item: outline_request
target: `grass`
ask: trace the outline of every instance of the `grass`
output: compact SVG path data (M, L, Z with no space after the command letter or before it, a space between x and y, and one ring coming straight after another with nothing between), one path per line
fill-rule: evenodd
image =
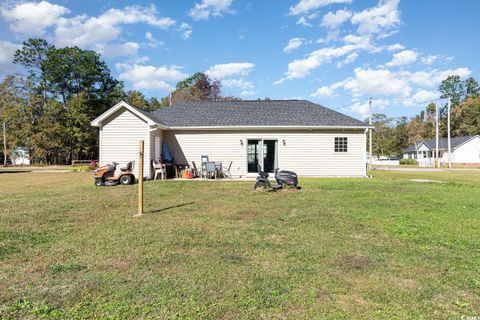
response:
M211 182L159 181L146 183L146 216L134 218L136 201L135 186L95 188L91 175L84 173L10 173L0 175L0 318L124 319L130 318L199 319L363 319L381 318L402 319L452 319L480 314L480 171L424 172L375 172L374 179L300 179L304 189L299 192L252 193L253 182ZM431 179L445 183L418 183L410 179Z

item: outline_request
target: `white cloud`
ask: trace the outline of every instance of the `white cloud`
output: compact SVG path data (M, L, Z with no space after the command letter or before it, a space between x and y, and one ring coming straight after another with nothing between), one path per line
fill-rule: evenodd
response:
M370 113L370 106L368 101L361 102L359 101L355 101L354 103L347 108L345 108L349 111L354 112L359 114L363 117L367 117ZM383 110L385 107L390 105L390 101L389 100L381 99L374 99L372 105L372 113L375 113L375 111Z
M374 96L376 101L383 99L392 100L397 104L408 106L423 104L427 101L435 99L439 97L438 93L430 88L437 88L441 81L450 75L457 75L464 79L472 73L468 68L461 68L446 70L431 70L414 72L406 71L393 72L386 69L356 68L354 71L355 75L344 80L335 83L329 86L322 87L312 94L313 97L335 95L335 91L340 88L350 92L354 98ZM364 106L356 102L352 111L360 113ZM414 90L415 94L411 95Z
M411 98L407 99L404 101L404 105L409 106L424 105L429 102L437 99L440 97L440 93L438 91L434 91L421 89L422 90L417 91Z
M311 97L330 97L334 96L335 91L332 87L326 86L322 86L315 92L311 94Z
M145 38L146 38L148 42L146 44L148 47L155 48L159 46L165 45L164 44L163 42L156 39L151 32L146 32L145 34Z
M302 59L298 59L294 60L288 64L288 69L283 78L275 82L275 84L281 83L288 79L303 78L309 75L310 71L319 67L324 64L332 61L332 59L341 57L349 54L353 52L354 50L359 49L358 45L349 44L339 47L328 47L313 51L306 58Z
M155 6L128 6L122 9L112 8L97 16L89 16L85 14L67 17L71 11L65 7L44 1L39 2L26 2L10 6L0 6L0 12L14 33L33 36L43 36L47 33L47 38L51 38L53 43L58 46L78 46L84 49L90 49L108 55L122 56L135 55L139 47L137 43L123 40L119 42L123 25L142 23L162 29L167 29L176 24L176 21L168 17L159 17ZM162 43L154 40L153 35L146 36L149 41L148 46L154 47ZM181 30L186 34L192 34L184 26Z
M182 32L182 36L185 40L190 38L193 32L192 27L190 24L186 23L181 23L180 28L179 26L179 31Z
M189 10L188 14L195 20L208 20L210 16L221 16L225 13L232 14L236 12L231 8L232 0L203 0L199 3L195 3L194 7Z
M166 17L158 18L155 6L145 7L134 6L121 9L111 8L104 13L97 17L89 17L85 15L77 16L70 19L62 18L57 22L57 26L55 30L55 43L60 46L71 46L76 45L85 48L96 50L98 45L100 45L118 39L121 32L121 25L128 24L145 23L149 25L164 29L168 28L176 23L173 19Z
M437 55L428 55L424 57L422 57L421 61L422 63L427 65L431 65L436 61L438 60L439 56Z
M240 95L243 96L251 96L255 94L255 91L251 90L245 90L241 92Z
M224 87L231 88L238 88L246 90L249 89L253 89L254 87L253 83L249 81L242 79L224 79L223 81L222 79L222 84Z
M330 29L334 29L338 28L341 24L348 20L352 15L351 11L345 10L339 10L335 12L337 13L329 12L323 16L321 25L325 27Z
M209 68L205 73L210 77L216 79L223 79L235 75L239 75L246 76L252 71L256 64L245 62L241 63L236 63L216 64Z
M115 43L111 43L103 45L104 44L98 44L95 48L95 50L103 55L108 56L135 56L137 53L140 46L138 43L132 42L127 42L125 43L121 43L119 44Z
M403 51L396 53L393 55L393 59L388 63L385 65L390 67L394 66L398 66L407 65L412 63L416 61L418 57L418 53L412 50L403 50Z
M383 0L375 7L366 9L353 15L351 20L352 24L358 25L358 32L361 34L377 34L385 36L389 34L385 32L400 25L400 13L398 10L399 0Z
M397 73L393 73L389 70L381 69L370 69L356 68L354 72L356 76L349 78L341 83L343 88L352 92L352 96L362 96L366 95L383 96L408 97L411 91L411 87L408 81L404 77L399 77Z
M121 72L118 77L121 80L131 83L133 88L146 90L151 89L157 89L165 91L169 91L172 87L168 82L177 82L189 76L180 71L178 66L163 66L157 67L149 65L141 65L135 64L131 65L127 64L117 64L116 67Z
M402 50L406 48L402 45L397 43L395 44L393 44L386 47L387 50L389 51L393 51Z
M311 11L316 10L322 7L326 6L330 4L341 3L350 3L353 1L351 0L301 0L295 5L290 7L290 15L294 15L305 14Z
M0 73L12 71L14 70L14 66L12 62L15 51L21 47L22 46L6 41L4 41L0 40Z
M304 16L302 16L297 20L296 24L302 25L307 27L311 27L313 25L307 21L309 20Z
M353 63L358 57L359 56L356 52L349 54L344 60L338 63L337 64L337 68L341 68L346 65L349 64Z
M441 81L442 81L451 75L457 75L462 78L465 78L471 75L471 71L467 68L458 68L456 69L439 70L437 69L425 71L410 72L406 71L397 73L399 77L400 76L406 78L412 83L418 86L431 88L439 85Z
M10 28L13 32L31 36L40 36L44 34L46 28L55 25L60 17L71 12L70 10L60 5L52 4L46 1L42 1L40 2L31 2L19 3L12 7L4 7L0 9L2 15L6 21L10 23Z
M305 43L305 39L301 38L293 38L291 39L290 39L287 45L287 46L284 47L283 52L288 53L293 51L297 49L303 44Z

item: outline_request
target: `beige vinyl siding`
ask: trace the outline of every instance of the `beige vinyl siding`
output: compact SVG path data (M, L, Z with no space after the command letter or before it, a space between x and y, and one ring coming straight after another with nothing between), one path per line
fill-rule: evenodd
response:
M233 160L231 172L233 176L245 176L247 172L247 139L278 139L278 167L294 171L301 176L366 176L365 154L366 142L364 130L335 131L311 130L243 131L211 130L207 131L199 130L185 131L184 130L164 131L164 139L169 144L177 163L190 163L195 160L198 166L201 154L207 154L212 161L221 161L226 165ZM348 137L348 153L334 153L334 137Z
M102 165L113 161L118 162L121 166L125 166L130 161L135 161L134 175L138 179L138 160L139 140L144 140L144 176L149 175L150 167L150 134L148 124L137 116L125 108L122 108L112 115L102 123L100 134L101 147L100 150L100 161Z

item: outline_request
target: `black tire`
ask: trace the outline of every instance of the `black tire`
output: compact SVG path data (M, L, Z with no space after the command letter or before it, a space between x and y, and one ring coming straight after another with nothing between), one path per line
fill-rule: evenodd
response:
M257 191L264 191L268 189L267 183L263 181L258 181L255 183L254 190Z
M120 183L123 185L130 185L132 182L132 177L129 175L123 175L120 179Z
M100 187L98 186L103 186L104 184L103 179L101 178L95 178L95 186Z

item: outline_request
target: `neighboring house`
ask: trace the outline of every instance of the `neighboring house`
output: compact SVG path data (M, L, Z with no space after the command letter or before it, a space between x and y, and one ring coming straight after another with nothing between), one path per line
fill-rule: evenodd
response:
M144 158L145 166L144 176L152 177L151 160L160 158L163 141L168 144L177 164L190 164L194 161L199 166L202 155L208 155L211 161L221 161L225 167L232 161L231 175L236 177L255 176L257 171L256 165L260 164L264 170L271 171L277 167L294 171L303 176L366 176L365 153L367 124L351 117L305 100L256 100L252 101L208 102L196 102L182 103L150 112L132 106L122 101L90 123L100 129L99 142L99 158L100 164L116 161L123 165L130 161L138 159L138 140L145 140Z
M469 136L455 137L451 138L451 160L454 165L480 165L480 138L479 134L474 136ZM436 139L430 139L413 144L403 151L403 158L409 158L416 159L420 166L435 166L435 159ZM440 164L444 163L448 163L448 142L447 138L439 138L439 160Z
M23 147L17 147L11 150L11 156L12 164L15 165L30 165L30 159L28 149Z

